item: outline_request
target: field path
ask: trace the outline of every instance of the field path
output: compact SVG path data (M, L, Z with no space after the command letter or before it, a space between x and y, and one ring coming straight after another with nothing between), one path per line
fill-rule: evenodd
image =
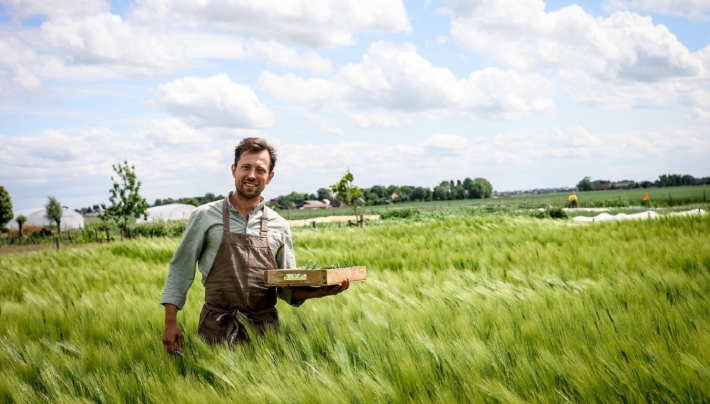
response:
M291 227L296 227L310 225L312 222L321 223L348 222L347 221L351 220L355 223L356 219L354 215L348 215L346 216L332 216L312 218L307 219L293 220L287 220ZM365 215L364 218L366 220L380 220L380 215Z

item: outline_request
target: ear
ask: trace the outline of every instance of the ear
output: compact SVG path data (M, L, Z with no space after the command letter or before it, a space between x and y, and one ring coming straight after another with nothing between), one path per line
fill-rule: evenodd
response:
M267 178L266 183L267 184L271 181L274 176L275 172L273 171L269 173Z
M236 174L237 166L234 164L231 165L231 170L233 178L237 179L236 178Z

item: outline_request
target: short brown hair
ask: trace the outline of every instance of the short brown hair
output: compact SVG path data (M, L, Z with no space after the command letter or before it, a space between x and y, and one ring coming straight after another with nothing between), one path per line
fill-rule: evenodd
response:
M269 172L273 172L277 159L277 155L275 149L264 140L265 139L254 137L249 137L243 139L235 149L235 157L234 164L237 165L240 157L245 151L259 153L265 150L268 150L270 158L270 165Z

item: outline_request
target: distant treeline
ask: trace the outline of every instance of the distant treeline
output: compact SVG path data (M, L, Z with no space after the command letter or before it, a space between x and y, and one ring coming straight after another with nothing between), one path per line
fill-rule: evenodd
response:
M445 180L433 188L402 185L394 185L384 186L378 185L368 188L363 188L363 198L361 202L365 205L374 205L414 201L455 200L489 198L493 192L493 188L489 181L484 178L466 178L462 180ZM614 183L607 181L590 181L588 176L577 185L580 190L584 190L588 186L592 186L587 190L593 190L598 182L606 182L611 189L616 188L616 184L624 184L623 188L637 188L662 187L710 184L710 177L698 178L688 175L669 174L660 176L655 182L647 181L636 182L628 180ZM303 205L305 201L314 200L330 200L335 207L339 205L328 188L319 188L316 193L306 193L292 192L286 195L279 196L267 202L269 206L284 209L292 209ZM207 193L203 196L176 198L156 199L152 206L158 206L176 203L187 204L197 206L226 198L225 196ZM82 208L83 213L98 212L99 206L95 205L92 207Z
M703 185L710 184L710 177L698 178L697 179L690 175L684 175L673 174L669 175L662 175L658 177L660 178L653 183L659 187L679 186L692 185Z
M489 181L484 178L466 178L462 181L446 180L433 188L402 185L390 185L386 187L378 185L368 188L363 188L363 197L361 203L365 205L374 205L396 203L408 201L418 201L449 200L472 199L489 198L493 192L493 188ZM292 192L287 195L278 196L268 202L270 206L285 209L292 209L303 205L306 200L324 200L335 201L330 189L321 188L314 194ZM333 206L340 206L336 202Z
M691 175L667 174L659 176L658 180L654 181L642 181L638 182L631 180L625 180L614 182L603 180L590 181L590 177L586 177L577 184L577 189L584 191L602 190L611 189L623 189L640 188L661 187L687 186L698 185L705 185L710 184L710 177L696 178Z
M226 197L223 195L216 195L212 193L207 193L203 196L191 197L174 199L170 198L160 199L156 199L152 206L159 206L178 203L179 204L187 204L195 206L199 206L211 202L224 199Z

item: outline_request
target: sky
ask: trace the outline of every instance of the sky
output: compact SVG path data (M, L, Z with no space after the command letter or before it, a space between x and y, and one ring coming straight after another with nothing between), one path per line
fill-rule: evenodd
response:
M235 187L230 171L234 148L244 136L263 136L278 149L275 177L263 194L268 199L294 191L311 193L335 183L349 168L360 188L382 185L437 186L441 181L485 177L497 191L573 186L587 175L594 180L656 180L660 174L688 174L698 177L710 176L710 0L604 0L600 1L484 0L411 1L387 0L64 0L0 0L0 183L10 194L15 211L43 207L51 194L72 209L108 202L113 166L127 160L142 183L140 193L152 204L156 199L226 194Z

